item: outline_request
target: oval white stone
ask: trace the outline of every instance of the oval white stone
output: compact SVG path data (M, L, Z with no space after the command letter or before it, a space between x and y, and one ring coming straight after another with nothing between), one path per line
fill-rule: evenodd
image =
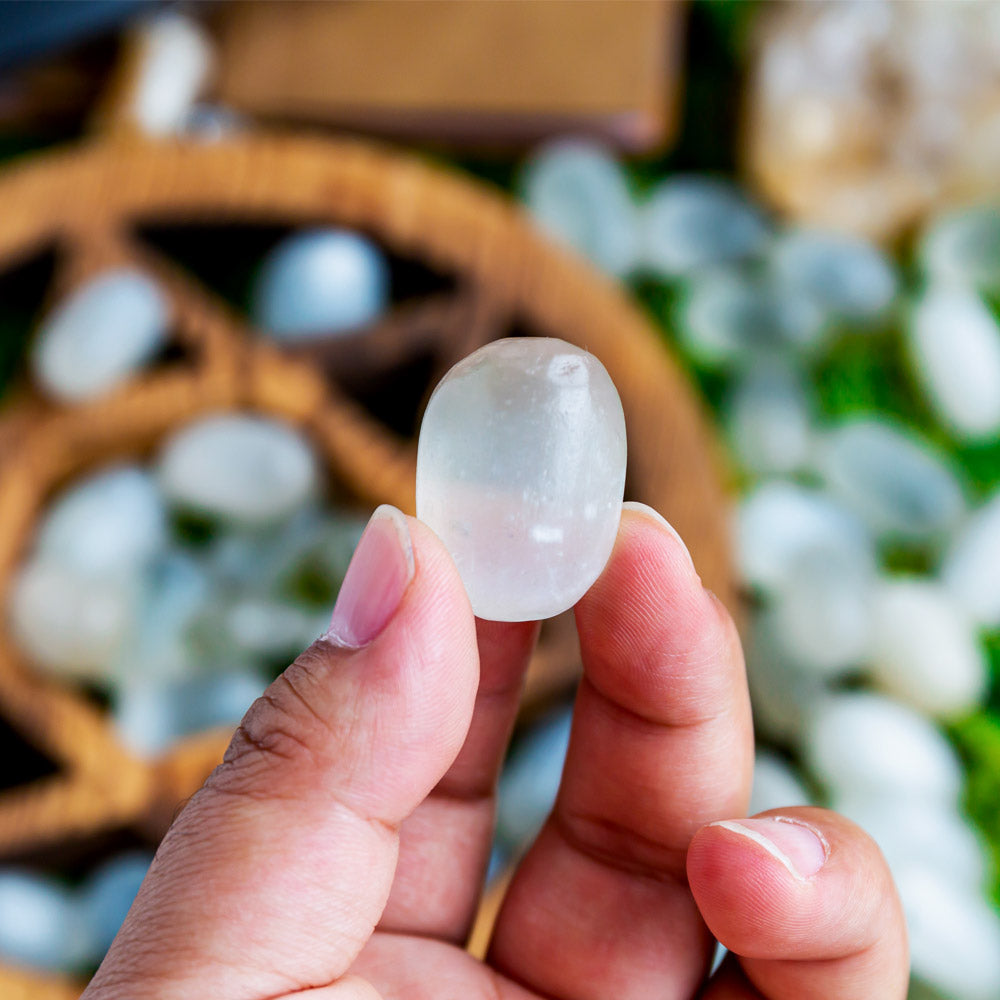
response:
M956 809L962 782L962 770L955 753L941 732L925 717L888 698L873 694L852 692L833 695L818 703L806 732L804 750L807 763L835 796L870 795L899 796L932 801L950 809Z
M753 780L750 802L747 811L750 816L771 809L811 804L811 798L798 776L784 759L766 750L758 750L755 756Z
M974 291L948 287L934 287L925 291L915 304L908 329L910 348L919 378L942 421L961 436L975 439L994 436L1000 428L1000 326L985 304Z
M285 517L307 501L317 487L318 472L315 457L306 440L296 431L281 423L264 418L237 414L226 414L206 418L187 426L168 441L159 460L158 479L168 498L177 504L212 516L246 525L264 525Z
M839 233L803 229L789 231L778 239L773 251L772 264L781 280L805 292L823 307L847 319L866 320L876 318L887 309L895 295L897 283L893 268L885 254L874 246L860 239Z
M800 372L787 361L775 358L760 360L737 378L727 406L727 427L736 455L747 470L759 474L792 472L805 464L810 445L811 407Z
M1000 504L1000 493L997 493L971 517L954 539L942 565L942 578L949 591L977 624L990 628L1000 626Z
M828 433L821 442L817 455L817 467L832 492L857 514L876 534L909 538L924 538L943 535L953 528L965 512L966 506L962 489L945 458L926 440L914 433L877 419L854 419Z
M281 340L291 341L351 331L377 318L385 309L389 294L389 269L382 251L364 235L341 229L314 229L295 234L277 245L265 259L254 287L252 314L255 324L263 331Z
M949 717L973 708L984 694L988 678L987 663L971 622L941 585L931 579L889 579L881 582L876 589L873 607L873 637L870 664L873 679L890 694L932 716Z
M32 369L37 380L49 394L58 399L76 401L96 396L114 387L143 366L157 351L165 340L170 314L168 303L155 282L144 274L132 269L118 269L103 273L79 288L46 317L36 336L31 355Z
M924 866L913 865L894 873L908 926L912 971L918 976L954 1000L994 1000L1000 993L1000 917L981 895L956 884L945 874Z
M740 570L746 582L767 592L784 588L796 561L806 556L827 555L841 563L848 559L862 570L874 570L875 560L872 544L859 520L824 494L791 482L772 481L761 484L741 501L736 518L737 553Z
M75 485L58 496L46 513L37 533L37 550L48 558L77 572L94 576L128 574L141 569L164 546L166 537L166 510L162 495L149 473L136 466L118 466L99 473Z
M610 274L622 276L634 265L637 246L637 227L635 213L621 166L603 146L582 139L562 139L545 145L535 153L525 166L522 182L524 199L531 214L541 228Z
M544 338L508 338L487 345L457 364L436 388L427 407L419 437L416 491L417 515L438 534L456 562L476 615L488 619L514 621L549 617L570 608L596 580L611 553L617 531L625 482L626 448L624 416L618 394L606 370L593 355L561 340Z
M736 188L717 179L695 176L669 178L658 186L642 208L643 263L651 269L668 277L690 274L702 268L744 257L759 249L767 236L767 228L760 213L746 201Z
M928 226L921 240L919 255L923 268L932 278L954 285L992 289L1000 287L1000 206L986 206L962 209L943 215Z
M127 581L120 578L98 580L80 574L44 558L39 558L26 563L15 580L11 596L10 615L12 631L20 645L39 665L62 676L100 681L108 681L112 661L127 633L131 615L132 595Z

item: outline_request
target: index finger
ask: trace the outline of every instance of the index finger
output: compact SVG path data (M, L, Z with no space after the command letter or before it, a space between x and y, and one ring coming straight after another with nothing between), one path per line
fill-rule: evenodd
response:
M752 765L752 725L742 655L733 623L719 602L703 588L684 546L672 528L650 509L626 504L615 550L602 576L576 608L585 669L562 784L554 812L515 877L497 923L489 960L501 970L544 995L564 1000L690 997L705 974L712 945L687 884L684 859L693 834L706 822L746 812Z

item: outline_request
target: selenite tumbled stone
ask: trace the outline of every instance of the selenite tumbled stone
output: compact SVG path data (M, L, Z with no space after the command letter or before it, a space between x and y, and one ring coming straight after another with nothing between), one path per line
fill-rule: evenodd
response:
M924 271L934 279L952 285L994 290L1000 288L1000 206L988 205L983 207L964 208L942 215L928 226L923 235L918 252Z
M943 562L941 574L946 587L977 624L990 628L1000 627L1000 574L996 571L1000 562L1000 493L995 493L962 527L953 540Z
M927 440L918 434L876 418L851 420L828 433L817 449L816 466L832 493L851 509L879 536L919 539L946 535L965 514L966 504L962 488L945 456Z
M827 697L815 706L810 725L805 730L804 756L813 773L822 780L832 795L899 795L910 799L934 802L949 808L957 808L962 782L961 764L945 736L924 716L886 697L862 692L843 692Z
M523 198L536 223L551 236L572 248L604 271L617 276L625 275L635 263L637 244L636 215L622 168L606 148L596 143L580 139L560 139L544 146L535 152L526 164L522 179Z
M37 550L55 562L88 576L127 575L143 569L166 543L166 514L165 503L158 487L148 472L138 466L126 465L104 470L75 485L58 496L43 518L37 533Z
M989 308L974 290L940 285L927 289L916 302L908 326L907 337L916 372L940 418L957 436L975 439L993 439L1000 430L1000 326Z
M931 579L898 577L882 580L873 594L873 637L870 666L873 679L888 693L932 716L949 718L973 709L985 693L988 679L988 666L973 623L943 585Z
M624 416L619 396L605 368L593 355L561 340L545 338L509 338L489 344L458 363L435 389L426 410L419 437L416 484L417 515L437 533L456 562L476 615L487 619L513 621L546 618L570 608L594 582L610 556L618 527L625 480L626 444Z
M45 971L78 972L88 960L92 951L92 936L79 910L75 896L65 885L52 879L20 870L0 869L0 961Z
M280 340L290 341L351 331L376 319L386 306L389 293L389 268L381 250L364 235L341 229L312 229L293 235L274 248L265 259L254 288L252 314L255 324L263 331Z
M182 429L169 440L159 458L159 482L168 498L180 506L223 520L247 526L267 525L289 515L311 497L317 485L318 472L316 460L306 440L293 428L274 420L239 414L225 414L205 418Z
M75 291L44 320L33 345L31 363L36 379L50 395L60 400L75 401L97 396L118 384L144 365L159 349L165 340L170 314L169 306L163 294L152 279L133 269L116 269L99 275Z

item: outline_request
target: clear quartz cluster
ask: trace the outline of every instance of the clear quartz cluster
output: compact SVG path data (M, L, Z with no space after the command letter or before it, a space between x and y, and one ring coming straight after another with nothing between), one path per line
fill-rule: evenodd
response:
M417 476L417 515L440 536L456 563L476 615L492 620L515 621L549 617L570 608L592 585L608 560L617 531L625 482L626 444L624 416L619 396L606 370L593 355L561 340L545 338L509 338L489 344L458 363L438 385L428 405L419 437Z

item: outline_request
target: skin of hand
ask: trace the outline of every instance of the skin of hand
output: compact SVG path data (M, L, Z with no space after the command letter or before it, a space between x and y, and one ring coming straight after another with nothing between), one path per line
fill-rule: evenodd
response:
M908 964L905 924L889 871L873 840L846 819L822 809L789 808L746 819L754 740L740 643L729 615L700 580L675 530L647 506L626 503L614 552L603 574L575 608L584 668L561 787L552 815L519 866L499 915L485 963L462 950L477 905L491 845L495 788L538 624L476 621L450 557L429 528L389 507L377 510L358 547L335 607L330 631L301 655L250 709L221 764L173 822L120 934L84 995L87 1000L211 997L215 1000L532 1000L676 1000L697 997L709 1000L895 1000L906 996ZM731 952L709 979L715 937Z

